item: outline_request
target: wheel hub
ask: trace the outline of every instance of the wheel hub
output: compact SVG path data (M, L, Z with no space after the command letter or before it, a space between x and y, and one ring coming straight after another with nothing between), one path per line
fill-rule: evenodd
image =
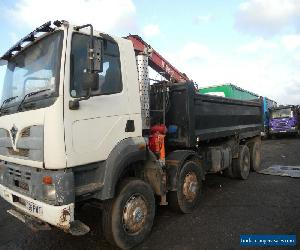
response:
M185 176L183 186L183 194L187 200L191 202L196 198L197 195L198 185L199 187L198 182L196 174L194 172L190 172Z
M244 171L246 172L248 170L249 162L249 158L246 156L244 156Z
M256 148L255 155L255 159L258 164L260 161L260 152L258 148Z
M135 223L140 223L142 220L144 216L144 214L140 207L138 207L138 209L137 207L133 213L133 215Z
M148 212L145 200L143 198L141 195L134 195L129 198L124 207L122 221L123 219L123 227L126 232L130 234L134 234L139 232L143 227L144 226L146 221L146 217Z

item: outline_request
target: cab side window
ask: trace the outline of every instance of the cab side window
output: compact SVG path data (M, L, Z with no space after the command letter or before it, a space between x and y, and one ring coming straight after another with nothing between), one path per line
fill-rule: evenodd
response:
M99 73L99 79L98 88L93 89L91 94L92 96L101 95L108 95L122 92L122 81L120 59L119 49L117 44L115 42L103 39L102 41L103 47L103 55L102 59L103 67L103 71ZM72 39L71 58L71 72L70 93L72 97L76 97L85 96L86 92L83 88L82 83L82 79L83 73L87 71L88 65L87 54L89 42L89 37L86 35L78 34L74 34ZM94 44L100 44L99 42Z

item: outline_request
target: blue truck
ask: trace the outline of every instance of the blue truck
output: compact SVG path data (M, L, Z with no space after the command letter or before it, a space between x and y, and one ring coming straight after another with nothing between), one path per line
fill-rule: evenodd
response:
M275 137L276 135L283 134L290 134L299 135L300 133L300 111L299 106L292 105L288 105L286 106L282 106L275 108L270 109L269 129L269 133L270 137Z
M274 101L266 97L262 97L263 109L263 115L264 127L263 136L267 136L269 129L270 114L270 110L277 107L277 102Z

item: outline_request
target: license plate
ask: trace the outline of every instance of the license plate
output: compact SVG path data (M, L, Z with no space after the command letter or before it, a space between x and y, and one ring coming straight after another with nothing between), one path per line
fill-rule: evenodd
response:
M286 133L286 131L280 131L280 133Z
M29 212L37 214L42 215L43 213L42 207L37 205L32 202L26 201L25 204L26 207Z

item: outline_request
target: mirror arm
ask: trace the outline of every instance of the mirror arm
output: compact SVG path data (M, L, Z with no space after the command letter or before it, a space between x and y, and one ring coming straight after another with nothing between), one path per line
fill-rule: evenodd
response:
M88 91L87 95L83 97L74 99L69 101L69 109L74 110L80 109L79 108L79 103L80 101L89 99L91 96L91 88L89 88Z
M90 24L85 24L87 25L77 26L75 27L75 31L76 29L77 31L84 28L89 27L90 29L90 42L88 54L88 58L90 63L89 64L90 68L89 66L89 72L92 73L94 72L94 60L93 62L94 54L94 39L93 35L94 31L93 30L93 26Z

